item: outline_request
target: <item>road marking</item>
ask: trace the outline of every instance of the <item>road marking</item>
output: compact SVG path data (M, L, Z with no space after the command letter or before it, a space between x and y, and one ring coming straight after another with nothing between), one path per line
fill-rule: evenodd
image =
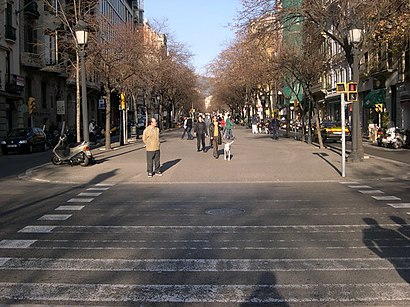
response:
M82 210L85 206L60 206L54 210L58 211L78 211Z
M388 205L394 208L406 208L406 209L410 208L410 203L388 203Z
M400 201L401 199L397 197L393 196L373 196L371 197L375 199L375 200L386 201L391 201L396 200Z
M106 191L110 189L109 187L91 187L86 189L88 191Z
M355 185L360 183L358 182L356 182L353 181L349 182L338 182L341 184L346 185L350 185L348 184Z
M380 190L359 190L357 191L363 194L384 194L384 192Z
M372 187L365 185L352 185L347 187L350 187L348 188L357 189L371 189Z
M375 302L406 301L410 300L410 284L404 283L379 283L357 284L288 284L284 285L272 284L242 285L148 285L126 284L79 284L57 283L0 283L0 298L4 300L11 300L15 301L22 300L26 302L34 301L71 302L103 302L107 303L120 302L132 303L149 302L176 303L272 303L283 303L287 302L296 303L327 303L334 302L339 304L343 302Z
M96 197L101 195L102 193L103 192L97 193L88 193L82 192L84 193L79 193L78 196L81 197Z
M95 186L108 187L116 186L114 185L116 184L102 183L97 183L99 184L95 184Z
M251 226L211 226L209 225L195 226L188 225L184 226L179 225L171 226L155 226L151 225L139 226L118 226L108 225L80 226L82 225L70 226L67 225L63 226L54 225L46 226L27 226L18 232L40 232L38 233L49 232L56 230L62 233L111 233L113 232L118 234L131 233L174 233L180 231L198 233L241 233L254 231L258 233L267 233L288 231L290 230L295 233L302 232L354 232L369 228L369 225L363 224L353 224L351 225L291 225ZM392 229L396 229L397 224L379 224L379 227Z
M0 242L0 248L9 249L23 249L28 248L38 240L3 240L1 241Z
M57 226L27 226L17 232L21 233L49 233L53 231Z
M73 215L71 214L49 214L45 215L41 216L43 217L38 218L38 220L49 221L63 221L68 219Z
M147 272L263 272L267 271L284 272L329 271L359 271L386 270L409 269L410 257L398 257L385 259L375 258L350 258L310 259L148 259L138 260L116 259L77 259L62 258L58 259L54 258L0 258L0 269L13 270L43 270L90 271Z
M13 259L11 258L0 258L0 268L6 264L10 259Z
M76 203L89 203L93 201L95 199L93 198L73 198L67 201L67 202L71 203L75 202Z

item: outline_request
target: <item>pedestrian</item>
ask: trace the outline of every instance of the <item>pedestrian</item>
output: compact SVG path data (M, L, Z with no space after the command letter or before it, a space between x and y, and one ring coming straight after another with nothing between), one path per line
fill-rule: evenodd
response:
M213 152L213 156L217 159L219 158L218 147L219 144L222 144L222 139L221 135L222 127L221 127L217 117L216 115L213 119L213 122L210 127L210 135L212 142Z
M184 139L185 135L187 132L188 127L187 126L187 120L188 118L186 116L182 119L184 119L183 123L183 127L184 129L183 133L181 137L181 139Z
M205 138L207 134L206 124L205 123L201 115L198 116L198 120L196 123L194 129L195 134L196 132L197 142L197 152L199 152L202 150L204 152L206 152L205 143ZM201 150L201 145L202 145L202 149Z
M278 138L279 140L279 120L274 116L272 119L270 124L270 128L272 132L272 138L277 140Z
M225 114L222 114L221 121L220 119L220 124L222 128L222 136L225 137L226 129L226 123Z
M226 121L225 137L228 141L229 140L233 139L233 134L232 129L235 125L233 121L232 116L228 114Z
M89 124L89 138L92 143L96 143L96 128L95 121L96 120L92 119Z
M187 128L186 131L188 136L188 140L192 140L194 138L192 134L191 133L192 128L193 126L193 122L191 117L188 117L186 123Z
M148 176L151 178L155 174L162 177L162 173L160 170L160 131L157 126L157 122L155 118L151 118L150 125L144 129L142 139L146 147L147 170Z
M251 120L252 128L252 132L253 134L257 134L258 132L258 119L256 115L253 115Z

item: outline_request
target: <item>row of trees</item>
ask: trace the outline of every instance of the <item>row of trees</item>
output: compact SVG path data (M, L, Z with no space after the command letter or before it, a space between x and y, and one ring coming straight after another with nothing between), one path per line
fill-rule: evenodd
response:
M364 30L364 37L362 41L361 50L368 53L376 52L381 46L401 55L409 48L410 18L410 4L408 0L333 0L276 1L266 0L257 1L242 0L242 10L235 26L238 34L235 41L223 51L209 68L215 78L215 100L229 107L232 112L241 112L245 106L254 106L263 97L274 96L273 101L278 101L277 93L286 86L293 91L303 90L303 99L298 104L303 126L306 118L309 128L312 118L319 124L318 99L314 94L314 86L318 84L319 78L329 72L334 61L324 49L326 40L337 42L344 54L344 60L351 66L353 62L352 46L348 38L348 30L357 26ZM320 133L317 135L322 146ZM311 133L309 133L309 143L311 139ZM299 93L294 92L297 98Z
M146 119L156 114L160 116L159 123L167 122L169 125L176 121L178 116L191 108L193 104L197 105L202 99L196 89L197 77L190 63L191 56L184 46L171 40L167 41L167 37L147 24L137 24L133 22L113 24L107 17L95 12L99 1L70 1L64 4L59 0L57 17L63 26L59 28L60 33L59 46L61 52L64 48L65 60L71 63L73 74L76 74L77 86L77 135L80 135L80 101L79 51L76 45L74 30L79 20L84 20L89 26L90 32L86 50L87 54L86 58L87 74L93 77L94 81L102 85L106 98L105 139L106 149L111 148L110 138L111 112L112 108L110 98L112 92L124 92L128 103L132 104L135 111L135 118L137 120L138 102L142 101L146 111ZM55 8L55 0L49 0L45 3L51 8ZM70 58L71 53L77 55L74 59ZM167 119L162 118L163 114L167 114Z

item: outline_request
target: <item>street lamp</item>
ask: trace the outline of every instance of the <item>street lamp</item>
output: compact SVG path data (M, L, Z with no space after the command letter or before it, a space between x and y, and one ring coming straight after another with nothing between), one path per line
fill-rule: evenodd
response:
M88 24L81 20L80 19L74 29L75 31L77 45L79 49L80 58L81 66L81 83L82 109L83 131L83 139L86 143L89 141L88 118L87 91L86 86L86 77L85 62L84 58L85 54L85 46L88 40Z
M364 152L362 140L360 113L360 101L356 102L353 102L352 111L352 148L351 153L349 157L349 161L354 162L359 162L363 160L364 156ZM359 85L359 57L360 53L359 46L362 40L362 30L358 28L353 29L349 30L349 40L352 46L353 61L352 68L352 76L353 82L357 82Z

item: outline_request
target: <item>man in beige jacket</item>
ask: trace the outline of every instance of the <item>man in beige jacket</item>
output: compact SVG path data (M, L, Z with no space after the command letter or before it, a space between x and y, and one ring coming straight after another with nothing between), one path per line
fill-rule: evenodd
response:
M153 177L155 169L155 174L159 176L163 176L160 170L160 132L157 126L157 122L155 118L151 118L150 125L146 127L143 133L142 139L146 146L147 167L148 177Z

